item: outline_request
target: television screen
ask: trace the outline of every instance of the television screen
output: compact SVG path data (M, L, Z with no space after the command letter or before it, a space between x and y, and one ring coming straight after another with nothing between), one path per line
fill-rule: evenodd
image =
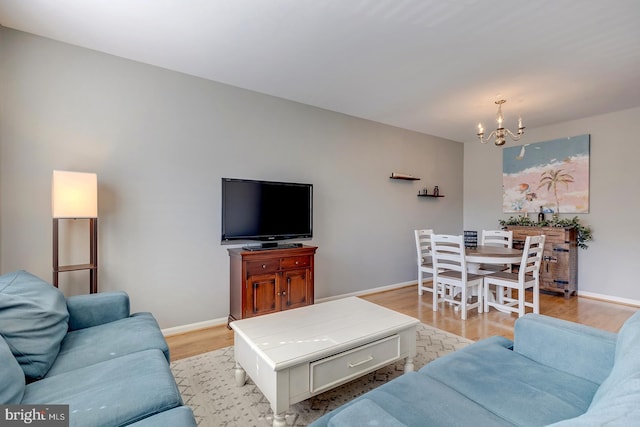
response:
M222 178L222 224L221 241L242 240L256 240L265 241L312 237L312 218L313 188L311 184L292 183Z

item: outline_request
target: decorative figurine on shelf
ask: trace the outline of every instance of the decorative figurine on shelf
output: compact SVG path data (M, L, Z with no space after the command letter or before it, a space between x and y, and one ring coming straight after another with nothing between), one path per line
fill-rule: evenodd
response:
M437 197L438 195L439 197L439 189L437 185L434 187L433 194L433 195Z
M422 195L425 195L425 197L428 193L428 191L426 187L424 189L423 187Z

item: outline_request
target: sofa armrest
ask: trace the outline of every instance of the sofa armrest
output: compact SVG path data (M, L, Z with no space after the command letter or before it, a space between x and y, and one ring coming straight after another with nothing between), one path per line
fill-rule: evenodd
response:
M73 296L66 299L69 316L69 330L71 331L91 327L121 319L126 318L130 316L130 304L128 295L124 292L109 292L93 294Z
M577 376L599 384L605 380L613 368L617 335L612 333L587 326L546 316L534 314L527 314L516 321L514 332L514 351L519 353L539 363Z

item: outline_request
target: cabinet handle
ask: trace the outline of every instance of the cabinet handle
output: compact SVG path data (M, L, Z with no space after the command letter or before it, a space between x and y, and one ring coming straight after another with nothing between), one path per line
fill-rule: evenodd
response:
M362 365L369 362L373 360L374 358L373 356L369 356L369 357L359 362L354 363L350 362L349 361L348 367L350 368L354 368L358 366Z
M267 265L266 264L262 264L262 268L265 269L266 269Z
M286 296L288 294L286 292L282 292L282 296Z

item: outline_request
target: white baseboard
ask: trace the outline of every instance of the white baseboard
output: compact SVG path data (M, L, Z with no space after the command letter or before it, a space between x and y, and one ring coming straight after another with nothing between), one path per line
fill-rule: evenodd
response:
M415 281L411 281L407 282L399 283L396 284L379 287L351 293L322 298L316 298L316 302L325 302L344 298L352 296L358 296L387 291L405 287L407 286L414 285L418 282Z
M168 336L175 335L215 326L226 325L228 318L224 317L200 322L162 329L163 336L167 337ZM316 299L315 302L320 303L352 296L357 296L386 291L400 288L416 284L415 280L414 281L405 282L356 292L334 296Z
M608 302L617 303L633 306L640 307L640 300L635 300L626 298L622 298L613 296L596 293L583 291L578 291L578 296L600 300Z
M162 332L165 337L184 333L209 327L224 325L227 323L227 317L224 317L180 326L162 329ZM417 284L415 281L409 281L355 292L328 297L321 298L317 298L316 302L320 303L339 299L352 296L358 296L397 289ZM597 293L583 291L579 291L577 295L589 298L615 303L623 304L633 306L640 307L640 300L636 300L611 296Z
M161 331L165 337L184 333L215 326L226 325L228 318L224 316L224 318L213 319L205 321L163 329Z

